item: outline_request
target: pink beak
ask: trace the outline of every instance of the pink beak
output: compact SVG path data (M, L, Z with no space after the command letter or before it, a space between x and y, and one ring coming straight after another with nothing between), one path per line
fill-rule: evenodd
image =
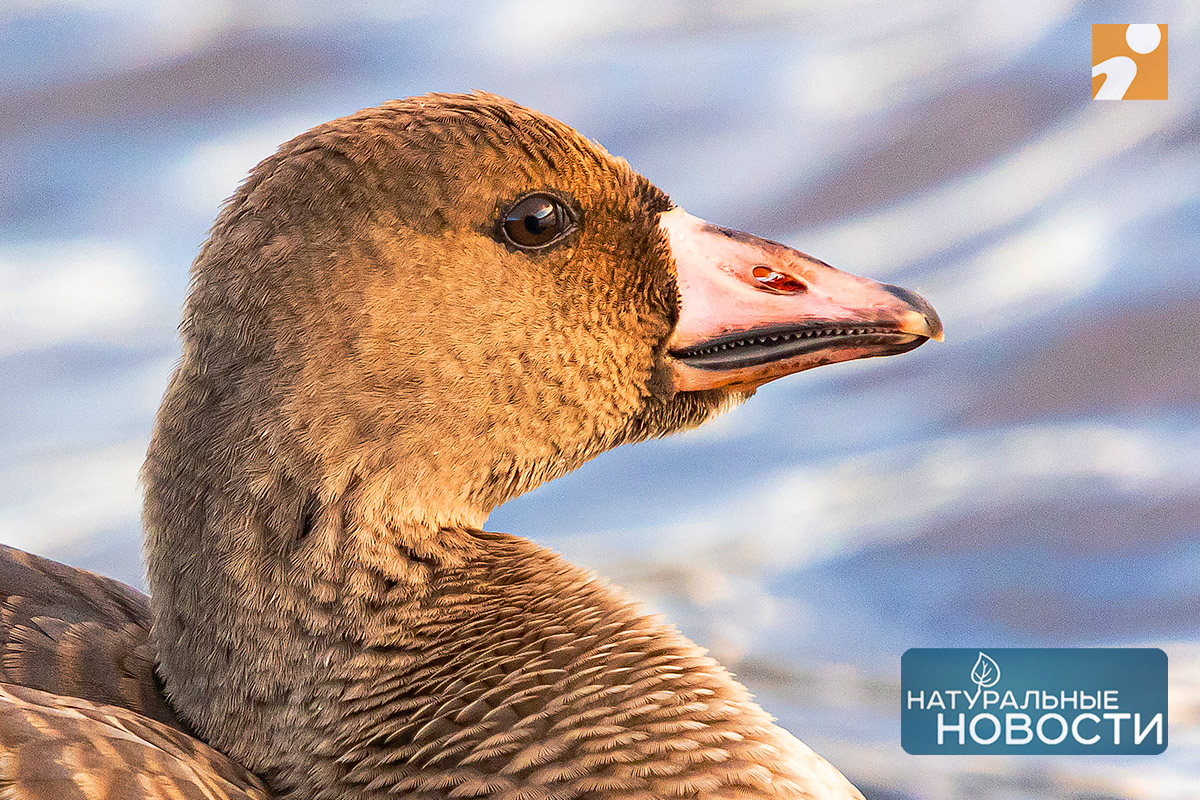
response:
M775 242L713 225L676 208L660 215L660 225L666 233L675 263L681 308L677 324L667 346L677 390L686 391L721 388L744 391L795 372L842 361L906 352L931 339L942 341L942 325L931 305L911 291L844 273L816 259Z

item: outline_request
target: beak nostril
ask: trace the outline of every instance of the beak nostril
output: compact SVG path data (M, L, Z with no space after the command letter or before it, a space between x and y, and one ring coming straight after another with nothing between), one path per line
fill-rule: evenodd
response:
M807 285L801 280L763 265L753 267L752 274L761 288L781 294L797 294L807 290Z

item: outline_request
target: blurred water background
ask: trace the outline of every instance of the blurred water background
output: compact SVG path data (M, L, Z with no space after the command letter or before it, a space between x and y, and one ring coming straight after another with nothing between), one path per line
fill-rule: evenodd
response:
M305 127L396 96L480 88L506 95L566 121L628 160L694 214L792 244L842 268L918 289L942 312L949 340L898 358L827 367L767 386L747 405L694 434L620 450L495 512L487 527L530 536L626 586L729 664L783 722L877 798L1200 798L1200 248L1200 4L1181 3L840 0L836 2L493 2L327 3L7 0L0 17L0 541L110 574L142 587L136 474L177 348L175 329L191 262L220 203L258 160ZM1161 645L1171 657L1170 749L1155 758L909 757L899 748L899 661L906 647ZM1166 102L1090 102L1091 23L1169 22L1172 97Z

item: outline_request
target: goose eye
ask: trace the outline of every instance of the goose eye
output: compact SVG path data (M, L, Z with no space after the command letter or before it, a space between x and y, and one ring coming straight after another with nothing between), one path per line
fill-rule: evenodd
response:
M526 197L516 203L506 214L500 223L505 238L518 247L525 249L535 249L544 247L558 240L573 228L574 221L570 213L562 202L551 196L538 194Z

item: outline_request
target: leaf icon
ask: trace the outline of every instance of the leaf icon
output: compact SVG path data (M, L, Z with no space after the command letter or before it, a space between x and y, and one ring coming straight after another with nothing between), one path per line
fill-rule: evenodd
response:
M1000 678L1000 669L995 660L981 651L973 668L971 674L972 681L981 688L989 688L997 684Z

